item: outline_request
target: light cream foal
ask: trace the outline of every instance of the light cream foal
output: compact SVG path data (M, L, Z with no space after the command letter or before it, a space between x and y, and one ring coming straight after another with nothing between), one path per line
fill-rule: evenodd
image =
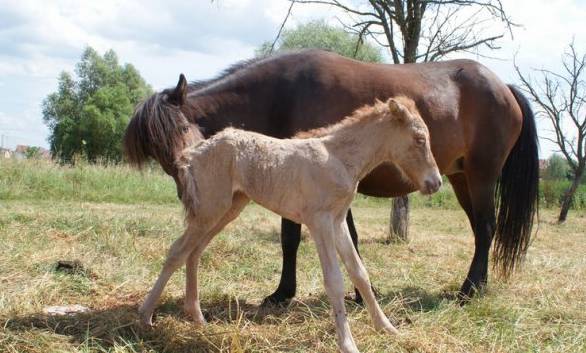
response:
M206 323L200 308L197 281L197 270L201 254L211 239L240 214L250 199L284 217L307 226L315 242L321 263L326 291L332 306L339 348L343 352L358 352L349 327L344 304L344 289L343 278L337 260L336 251L342 260L354 285L361 292L376 329L392 333L398 332L379 307L372 290L367 272L353 246L345 220L345 216L355 194L359 180L381 163L389 161L400 167L407 178L423 193L433 193L441 186L441 178L430 148L428 129L411 100L402 96L361 108L335 125L302 133L293 139L280 140L252 132L229 128L185 150L177 159L180 172L179 180L186 213L187 230L172 246L160 275L140 309L142 321L151 326L154 308L167 282L174 271L187 262L185 309L197 324Z

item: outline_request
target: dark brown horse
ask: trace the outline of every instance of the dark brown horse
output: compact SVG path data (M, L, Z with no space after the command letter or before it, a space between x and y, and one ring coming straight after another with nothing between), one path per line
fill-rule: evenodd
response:
M460 204L469 218L475 237L475 251L469 271L459 293L460 298L468 298L487 283L489 251L494 237L494 259L503 274L508 275L527 251L537 204L538 166L538 147L534 116L526 99L517 89L501 82L495 74L477 62L464 60L419 64L389 65L358 62L325 51L308 50L245 62L233 67L216 79L188 84L182 76L177 87L155 94L138 107L127 129L124 143L129 162L139 166L150 157L156 159L167 173L177 180L177 169L173 159L174 151L185 146L202 135L206 138L230 125L280 138L292 137L296 132L323 126L337 121L362 105L398 94L413 98L429 128L433 153L441 172L448 176ZM300 239L300 226L283 218L281 238L283 253L283 269L279 287L264 301L278 303L293 297L296 289L296 254ZM379 197L393 197L413 192L414 188L402 179L398 170L393 165L381 165L361 181L358 191L367 195ZM347 220L356 247L357 236L350 211Z

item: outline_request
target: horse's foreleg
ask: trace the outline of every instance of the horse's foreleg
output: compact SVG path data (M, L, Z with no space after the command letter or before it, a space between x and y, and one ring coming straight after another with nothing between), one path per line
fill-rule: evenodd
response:
M184 306L185 312L191 316L196 325L202 325L206 322L200 306L197 275L200 258L203 252L213 237L220 232L223 228L237 217L248 202L248 198L238 194L233 197L233 201L231 209L226 213L218 223L206 236L201 243L196 245L186 261L186 292Z
M348 209L348 211L346 217L346 221L351 239L355 250L358 255L359 257L360 255L358 247L358 237L357 230L356 230L351 209ZM357 287L356 289L355 287L355 302L359 304L363 304L363 299L360 292Z
M377 302L373 291L371 285L368 274L357 252L352 245L350 234L346 223L341 222L338 227L337 232L336 247L341 258L349 274L349 276L355 286L362 294L368 310L371 315L374 325L377 330L382 330L394 334L398 332L388 319L384 314Z
M307 224L314 239L317 249L322 268L325 288L331 304L336 328L338 346L341 352L348 353L357 353L358 351L352 336L347 318L344 301L344 287L342 274L340 270L336 256L334 233L334 225L331 219L325 217L309 224Z
M142 322L147 325L152 325L152 317L155 306L160 297L165 286L173 273L186 261L194 246L206 232L202 232L188 227L183 236L176 240L171 247L162 270L155 284L147 296L144 302L141 306L139 310Z
M282 217L281 228L281 244L283 256L282 269L281 278L278 287L275 292L264 299L262 305L280 304L285 303L295 296L296 290L296 265L297 253L301 238L301 225Z

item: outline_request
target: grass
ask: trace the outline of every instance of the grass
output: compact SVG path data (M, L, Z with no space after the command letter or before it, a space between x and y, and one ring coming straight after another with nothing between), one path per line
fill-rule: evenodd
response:
M11 159L0 159L0 200L48 200L127 203L175 203L177 199L173 181L157 167L149 167L139 173L125 165L116 165L107 163L92 165L80 160L75 166L61 166L52 162L43 160L27 160L19 161Z
M305 232L299 254L297 299L287 308L260 308L259 304L276 286L280 272L279 217L253 204L212 242L203 259L200 274L202 307L210 325L196 330L181 310L184 285L184 271L177 272L169 284L156 313L156 328L146 329L137 324L136 308L152 285L162 265L168 246L182 232L182 211L175 199L173 185L155 169L141 174L117 166L84 166L84 182L94 181L82 193L67 195L68 177L79 169L40 164L33 171L34 162L2 164L0 168L0 305L0 352L335 352L335 334L321 280L321 272L313 243ZM439 209L435 200L416 196L411 221L411 244L385 244L390 201L358 197L353 206L361 241L361 251L383 309L402 333L397 338L374 332L366 310L349 302L347 306L353 333L361 352L586 352L586 255L586 211L573 210L566 224L555 225L556 210L542 210L538 234L531 246L525 266L507 282L492 277L485 293L465 307L458 306L452 299L465 275L473 252L473 239L464 212L446 203ZM46 306L79 304L92 308L90 313L61 317L48 316L43 310ZM86 269L72 274L55 270L59 260L78 260ZM443 190L445 201L453 196L448 188ZM346 278L347 291L352 291Z
M334 331L321 281L321 274L313 243L308 239L301 244L299 262L299 286L297 299L287 309L263 309L258 306L263 297L273 290L278 279L280 263L277 217L254 205L212 242L203 259L201 274L202 306L211 324L202 330L196 330L181 312L184 271L173 276L156 314L156 328L143 330L136 322L136 309L158 274L168 246L182 229L181 209L173 205L8 201L0 207L0 324L0 352L330 352L335 350ZM474 245L462 211L421 209L412 213L413 241L409 244L384 245L388 208L363 202L354 212L361 235L361 250L375 286L380 291L383 310L402 331L398 338L375 333L364 308L348 303L353 332L362 352L586 352L586 286L582 280L586 275L585 214L574 214L565 226L554 225L554 212L543 211L539 234L532 246L525 267L507 283L491 278L490 288L480 297L462 309L450 299L464 277ZM47 305L83 304L93 311L68 317L50 317L42 312ZM87 267L85 272L66 274L54 270L58 260L78 260Z

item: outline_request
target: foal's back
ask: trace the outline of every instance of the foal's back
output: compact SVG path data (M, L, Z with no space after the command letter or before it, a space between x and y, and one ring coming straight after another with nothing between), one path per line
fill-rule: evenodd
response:
M292 220L303 223L302 209L313 208L312 200L319 200L320 207L331 208L338 204L339 199L348 197L352 192L352 186L346 176L343 164L329 154L320 138L300 139L279 139L248 131L228 128L188 151L191 166L199 189L214 189L214 184L229 182L232 186L232 193L241 192L259 204Z

